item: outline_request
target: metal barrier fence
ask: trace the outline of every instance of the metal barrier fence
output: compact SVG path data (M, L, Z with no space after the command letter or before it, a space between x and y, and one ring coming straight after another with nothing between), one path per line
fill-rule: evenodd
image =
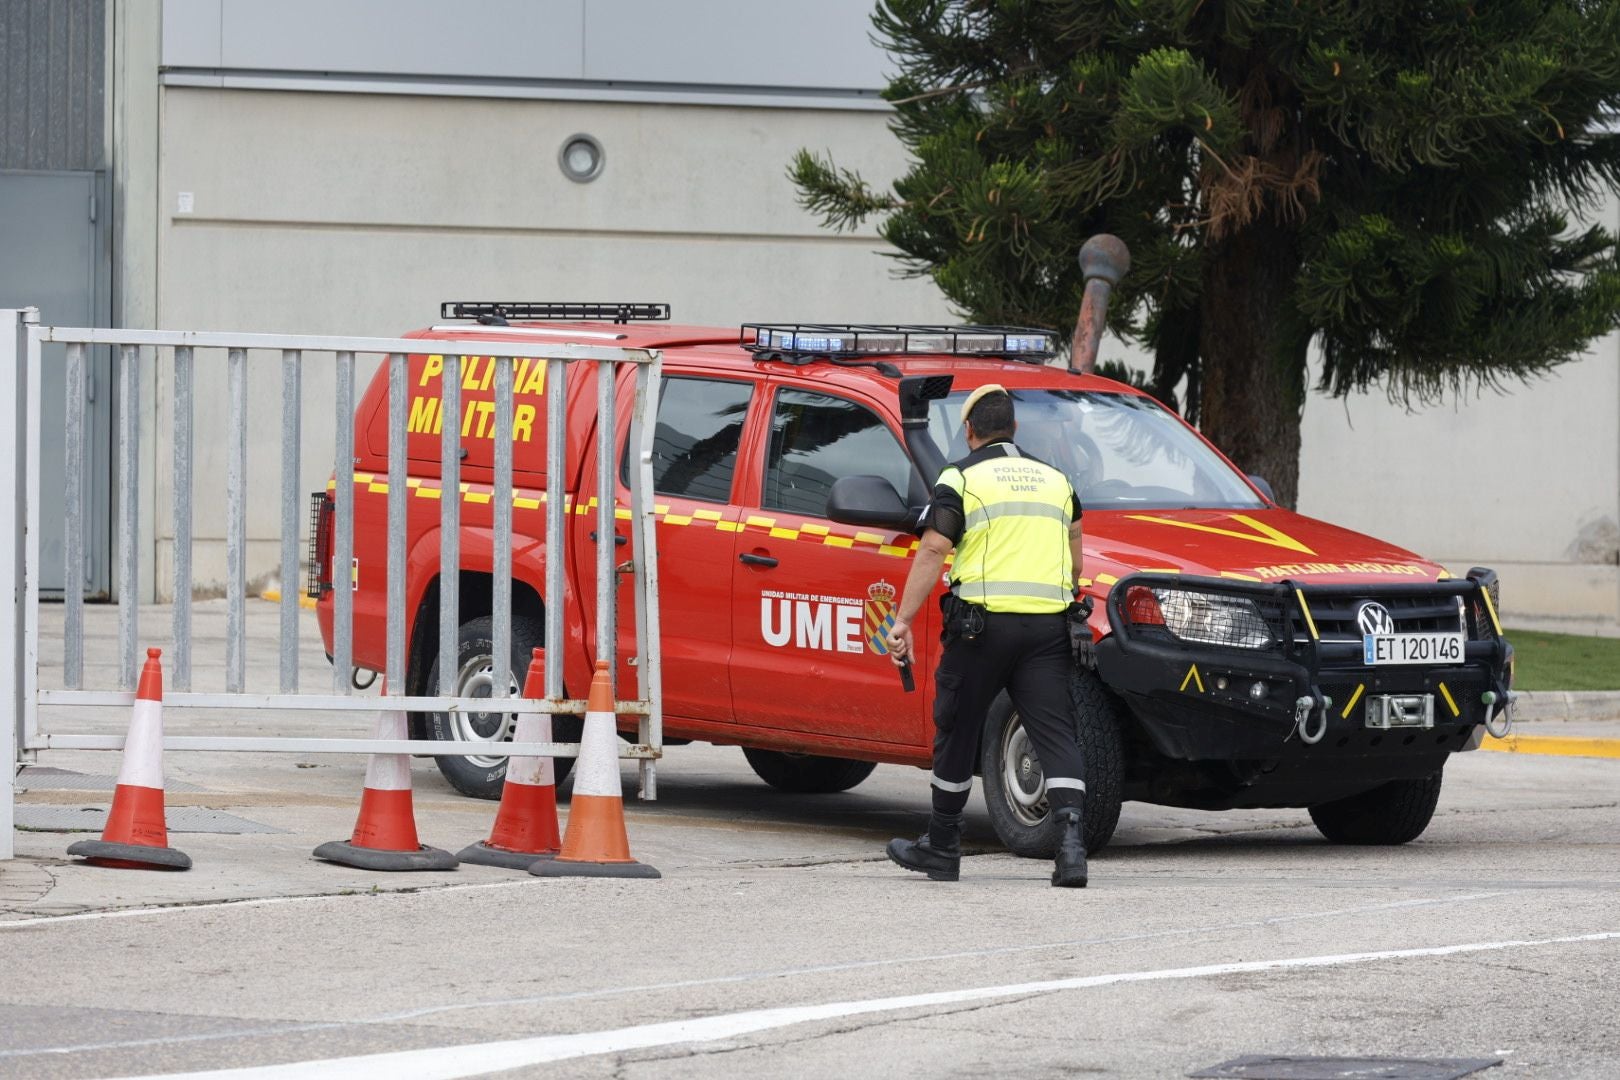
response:
M636 548L633 564L638 697L615 701L618 713L640 716L638 742L621 748L619 756L640 761L641 796L656 798L655 762L663 753L651 414L661 366L656 351L568 343L369 338L71 328L38 326L36 309L0 310L0 371L14 371L18 419L13 463L0 468L0 516L13 513L14 527L0 530L0 591L14 595L13 618L0 625L0 655L10 658L12 683L0 705L4 760L19 762L41 748L121 750L124 737L42 730L39 710L56 706L131 707L140 654L138 529L141 373L149 351L155 363L170 358L175 421L173 456L174 594L166 708L584 714L585 701L562 697L564 635L564 587L565 515L573 508L565 488L567 367L584 361L598 366L596 535L612 536L615 528L616 394L618 364L634 365L629 488ZM438 694L404 694L410 612L406 612L408 357L422 352L443 356L441 416L460 417L463 365L467 357L491 357L493 371L493 443L492 528L493 687L490 698L455 696L455 665L441 663ZM352 688L354 598L349 588L333 588L333 675L330 693L300 693L297 656L302 507L300 398L306 353L334 357L335 497L332 567L347 570L354 554L355 357L379 354L388 366L386 694L357 697ZM119 659L117 688L85 688L83 590L64 589L63 687L40 688L40 445L42 354L43 343L66 344L64 566L83 563L86 349L111 346L118 385L115 555ZM282 371L279 693L248 693L246 687L247 351L280 351ZM194 374L198 350L224 351L227 371L226 598L225 693L200 693L191 690ZM545 363L546 438L544 627L545 697L535 702L511 695L514 362ZM164 749L485 756L494 748L489 742L166 735ZM596 544L596 657L613 658L617 642L615 546ZM438 655L457 655L460 573L440 573ZM440 567L461 567L461 498L439 498ZM462 424L440 422L440 491L461 491ZM498 743L501 755L575 756L578 743ZM0 860L11 855L15 767L0 797Z

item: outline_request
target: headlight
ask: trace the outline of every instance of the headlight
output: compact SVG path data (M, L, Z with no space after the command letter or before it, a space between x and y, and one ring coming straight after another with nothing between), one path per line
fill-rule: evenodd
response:
M1168 629L1180 639L1197 643L1257 649L1272 645L1275 639L1255 603L1248 599L1173 589L1154 589Z

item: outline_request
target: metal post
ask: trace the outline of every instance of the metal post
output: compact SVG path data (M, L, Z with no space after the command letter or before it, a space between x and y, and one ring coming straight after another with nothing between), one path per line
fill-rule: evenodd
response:
M658 363L636 365L634 402L631 414L630 445L633 456L630 472L630 494L632 510L632 533L637 554L634 563L634 578L639 697L648 703L648 713L640 719L638 742L661 748L661 713L660 672L657 656L658 610L651 600L657 579L656 514L652 512L652 452L659 390ZM656 760L644 759L639 762L640 798L656 800Z
M26 568L23 547L28 510L25 497L31 434L26 415L27 377L23 348L24 327L20 310L0 310L0 374L13 389L11 412L12 444L9 463L0 468L0 513L11 520L0 531L0 596L12 600L10 618L0 619L0 657L4 657L9 685L0 691L0 752L3 756L4 780L0 794L0 862L14 858L14 810L20 722L23 714L22 684Z
M336 424L333 557L330 572L334 592L333 685L337 693L347 695L352 689L353 583L352 577L354 502L354 352L340 350L336 355L334 404Z
M503 698L511 696L512 579L513 445L513 363L510 357L492 357L488 360L495 365L495 423L493 435L494 479L492 499L493 561L492 569L493 645L491 697Z
M140 379L138 346L124 345L119 348L120 395L119 408L119 473L118 588L120 656L120 688L131 689L135 686L138 630L138 510L139 436L138 419Z
M402 353L391 353L387 356L389 395L387 519L388 531L386 576L387 590L385 675L389 694L401 695L408 692L405 682L406 594L406 482L408 390L407 385L407 356Z
M65 462L63 574L64 630L64 687L78 690L83 684L83 570L84 562L83 487L87 345L74 343L66 346Z
M193 530L193 349L187 345L174 348L174 439L172 459L172 477L174 512L173 656L168 667L168 676L176 691L189 691L191 687L192 542Z
M22 319L26 339L24 443L17 459L17 467L23 470L26 534L23 544L22 567L23 579L21 673L16 683L22 691L21 712L20 759L32 760L38 735L38 677L41 508L40 504L42 416L42 351L37 328L39 313L38 308L23 308Z
M614 487L615 413L615 366L612 361L597 361L598 413L597 475L595 488L597 500L596 605L596 659L607 661L610 678L616 682L616 564Z
M446 354L443 358L440 417L441 434L440 565L439 592L440 615L439 638L439 694L449 696L456 692L460 612L459 608L460 472L461 388L462 356Z
M245 628L246 580L247 420L246 349L229 349L227 354L229 437L226 482L227 525L226 548L227 577L226 684L228 692L241 693L245 687L246 641Z
M298 685L299 566L300 475L301 351L284 349L282 356L283 394L281 445L282 461L280 649L280 690L284 693L297 692Z
M563 360L547 360L546 391L545 395L547 412L545 594L545 695L548 700L561 700L563 695L562 669L564 613L567 601L564 584L566 495L565 490L566 449L565 431L567 367Z
M1078 259L1085 283L1084 292L1071 347L1070 369L1087 374L1094 373L1101 335L1106 323L1106 316L1112 289L1130 268L1129 252L1124 242L1109 234L1099 234L1089 239L1081 248Z

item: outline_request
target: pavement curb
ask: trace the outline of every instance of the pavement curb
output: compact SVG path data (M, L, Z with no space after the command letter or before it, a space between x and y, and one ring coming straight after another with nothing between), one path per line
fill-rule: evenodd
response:
M1569 691L1522 691L1514 707L1514 722L1570 721L1620 721L1620 691L1573 692Z

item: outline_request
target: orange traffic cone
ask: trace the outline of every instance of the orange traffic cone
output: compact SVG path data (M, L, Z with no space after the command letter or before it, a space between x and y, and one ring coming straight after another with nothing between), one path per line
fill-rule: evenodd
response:
M95 865L131 869L189 869L193 863L187 854L168 847L162 773L162 674L159 648L149 648L139 682L113 801L101 841L77 841L66 850L69 855L83 857Z
M631 858L623 815L622 788L619 774L615 717L611 681L606 660L598 660L590 689L562 852L554 859L536 861L528 871L542 877L594 876L633 878L659 878L660 872Z
M419 844L415 825L412 800L409 754L378 754L369 759L360 810L351 840L326 842L312 852L317 858L361 869L385 871L454 870L459 863L449 852ZM379 740L408 739L408 725L404 711L379 710L375 736ZM381 692L387 696L386 681Z
M553 760L548 757L516 757L509 757L499 810L489 840L465 847L457 856L463 862L527 870L536 860L556 855L560 847ZM550 714L542 713L520 713L513 736L516 742L550 742L552 737ZM534 701L544 696L544 650L535 647L523 689L523 696Z

